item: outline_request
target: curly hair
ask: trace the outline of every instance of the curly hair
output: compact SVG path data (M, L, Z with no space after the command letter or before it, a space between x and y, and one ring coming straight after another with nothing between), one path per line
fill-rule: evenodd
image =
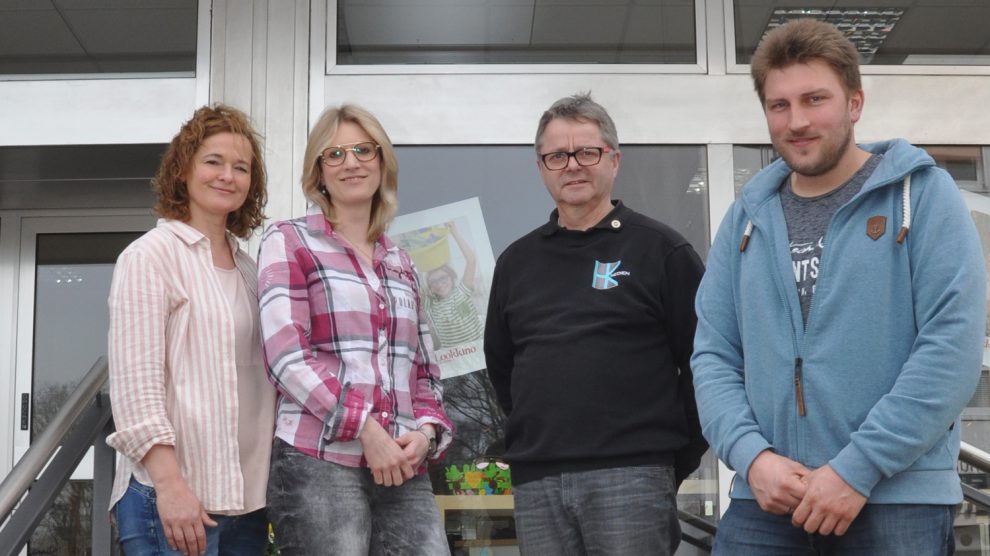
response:
M397 211L398 163L394 148L386 132L376 117L366 110L353 104L346 104L326 109L321 115L310 133L305 151L302 181L302 189L305 196L313 203L320 206L326 218L334 225L338 223L331 200L325 188L321 187L322 173L320 154L328 147L341 122L350 122L361 128L381 149L380 153L381 183L372 200L371 220L369 224L368 239L375 242L381 236Z
M152 188L158 199L153 211L161 217L188 222L190 215L189 205L190 201L186 181L194 155L206 139L214 135L225 132L240 135L246 138L252 149L251 174L251 183L244 205L228 214L226 226L231 233L240 238L246 238L261 225L265 217L263 210L267 200L266 179L260 138L245 114L236 108L221 104L199 108L173 138L162 158L160 166L152 181Z

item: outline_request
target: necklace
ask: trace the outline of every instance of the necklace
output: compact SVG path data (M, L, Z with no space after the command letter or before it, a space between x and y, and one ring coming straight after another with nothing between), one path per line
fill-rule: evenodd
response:
M345 234L340 230L338 229L334 231L342 237L360 254L367 258L366 260L372 263L374 259L373 252L373 243L372 246L372 250L370 251L365 247L359 244L352 239L346 234Z

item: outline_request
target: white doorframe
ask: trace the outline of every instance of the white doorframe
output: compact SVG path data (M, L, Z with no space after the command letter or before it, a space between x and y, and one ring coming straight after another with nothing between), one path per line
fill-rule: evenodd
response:
M12 446L11 457L2 462L12 466L28 448L30 441L30 430L21 430L22 393L32 393L33 351L34 347L36 252L37 236L43 234L121 232L140 232L153 228L155 220L146 211L88 211L82 213L78 211L59 214L48 211L44 214L0 215L0 223L9 219L17 222L17 229L13 231L5 224L0 232L9 232L14 238L0 237L0 287L6 281L14 281L14 309L8 321L0 307L0 317L13 324L9 333L0 338L0 347L6 342L13 346L13 378L7 382L13 388L6 393L13 411L4 414L4 431L9 431L11 441L4 448ZM72 477L78 479L91 478L91 453ZM17 240L16 258L11 255L16 249L9 244ZM90 363L80 362L84 366Z
M15 396L15 352L17 325L16 319L18 266L20 243L20 216L12 213L0 211L0 402L7 400L4 411L0 412L0 476L6 476L12 467L14 441L13 441L15 405L12 401Z

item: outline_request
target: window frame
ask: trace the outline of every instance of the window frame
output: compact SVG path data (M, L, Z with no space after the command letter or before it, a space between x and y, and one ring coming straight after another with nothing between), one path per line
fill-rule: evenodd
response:
M600 74L703 74L708 72L708 41L706 23L706 0L694 0L696 64L478 64L402 64L342 65L336 63L337 35L337 2L333 0L318 3L325 5L325 60L324 75L389 75L412 74L426 75L441 74L581 74L589 73Z
M864 64L860 66L860 75L918 75L933 76L938 75L975 76L990 75L990 63L983 65L875 65ZM736 74L748 74L750 70L750 64L741 64L736 62L735 9L735 0L708 0L712 2L721 2L724 15L726 69L727 73Z

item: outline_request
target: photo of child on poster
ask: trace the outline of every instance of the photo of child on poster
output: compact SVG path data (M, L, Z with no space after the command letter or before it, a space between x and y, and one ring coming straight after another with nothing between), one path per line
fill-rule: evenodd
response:
M483 349L484 320L494 263L494 258L478 199L474 198L397 217L390 227L389 235L394 242L409 253L417 269L421 289L420 295L434 344L433 360L439 365L443 380L485 368Z

